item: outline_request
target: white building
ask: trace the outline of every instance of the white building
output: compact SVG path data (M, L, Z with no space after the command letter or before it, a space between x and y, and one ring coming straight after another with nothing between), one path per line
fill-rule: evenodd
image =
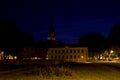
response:
M86 47L70 47L72 48L68 47L63 47L65 48L48 48L48 50L47 55L49 60L61 60L67 62L86 62L88 58L88 48Z

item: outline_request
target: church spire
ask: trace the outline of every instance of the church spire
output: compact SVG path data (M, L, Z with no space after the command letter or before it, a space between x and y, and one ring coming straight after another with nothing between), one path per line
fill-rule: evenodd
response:
M48 35L48 40L55 41L56 40L55 37L54 26L53 19L54 18L50 17L50 23Z

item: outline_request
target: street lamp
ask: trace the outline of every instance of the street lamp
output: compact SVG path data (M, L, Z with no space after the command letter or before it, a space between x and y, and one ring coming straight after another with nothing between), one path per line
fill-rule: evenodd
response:
M114 51L112 50L110 50L109 59L111 62L111 53L112 55Z
M111 54L115 51L111 50L110 53Z

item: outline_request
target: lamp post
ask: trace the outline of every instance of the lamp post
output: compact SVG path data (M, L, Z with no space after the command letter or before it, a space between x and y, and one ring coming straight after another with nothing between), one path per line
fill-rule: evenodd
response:
M112 55L114 51L112 50L110 50L109 59L111 59L111 53Z

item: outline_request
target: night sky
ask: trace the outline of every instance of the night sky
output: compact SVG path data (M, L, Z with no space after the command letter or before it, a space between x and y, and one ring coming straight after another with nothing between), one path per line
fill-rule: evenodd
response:
M4 1L0 2L0 19L10 19L16 22L18 28L22 31L27 32L31 32L34 36L35 40L37 41L41 39L46 40L48 35L49 24L50 16L53 16L54 21L54 25L56 37L57 41L58 40L64 41L70 43L74 43L78 41L80 35L86 34L90 32L97 32L107 37L111 29L115 23L120 23L120 1L118 0L2 0Z

